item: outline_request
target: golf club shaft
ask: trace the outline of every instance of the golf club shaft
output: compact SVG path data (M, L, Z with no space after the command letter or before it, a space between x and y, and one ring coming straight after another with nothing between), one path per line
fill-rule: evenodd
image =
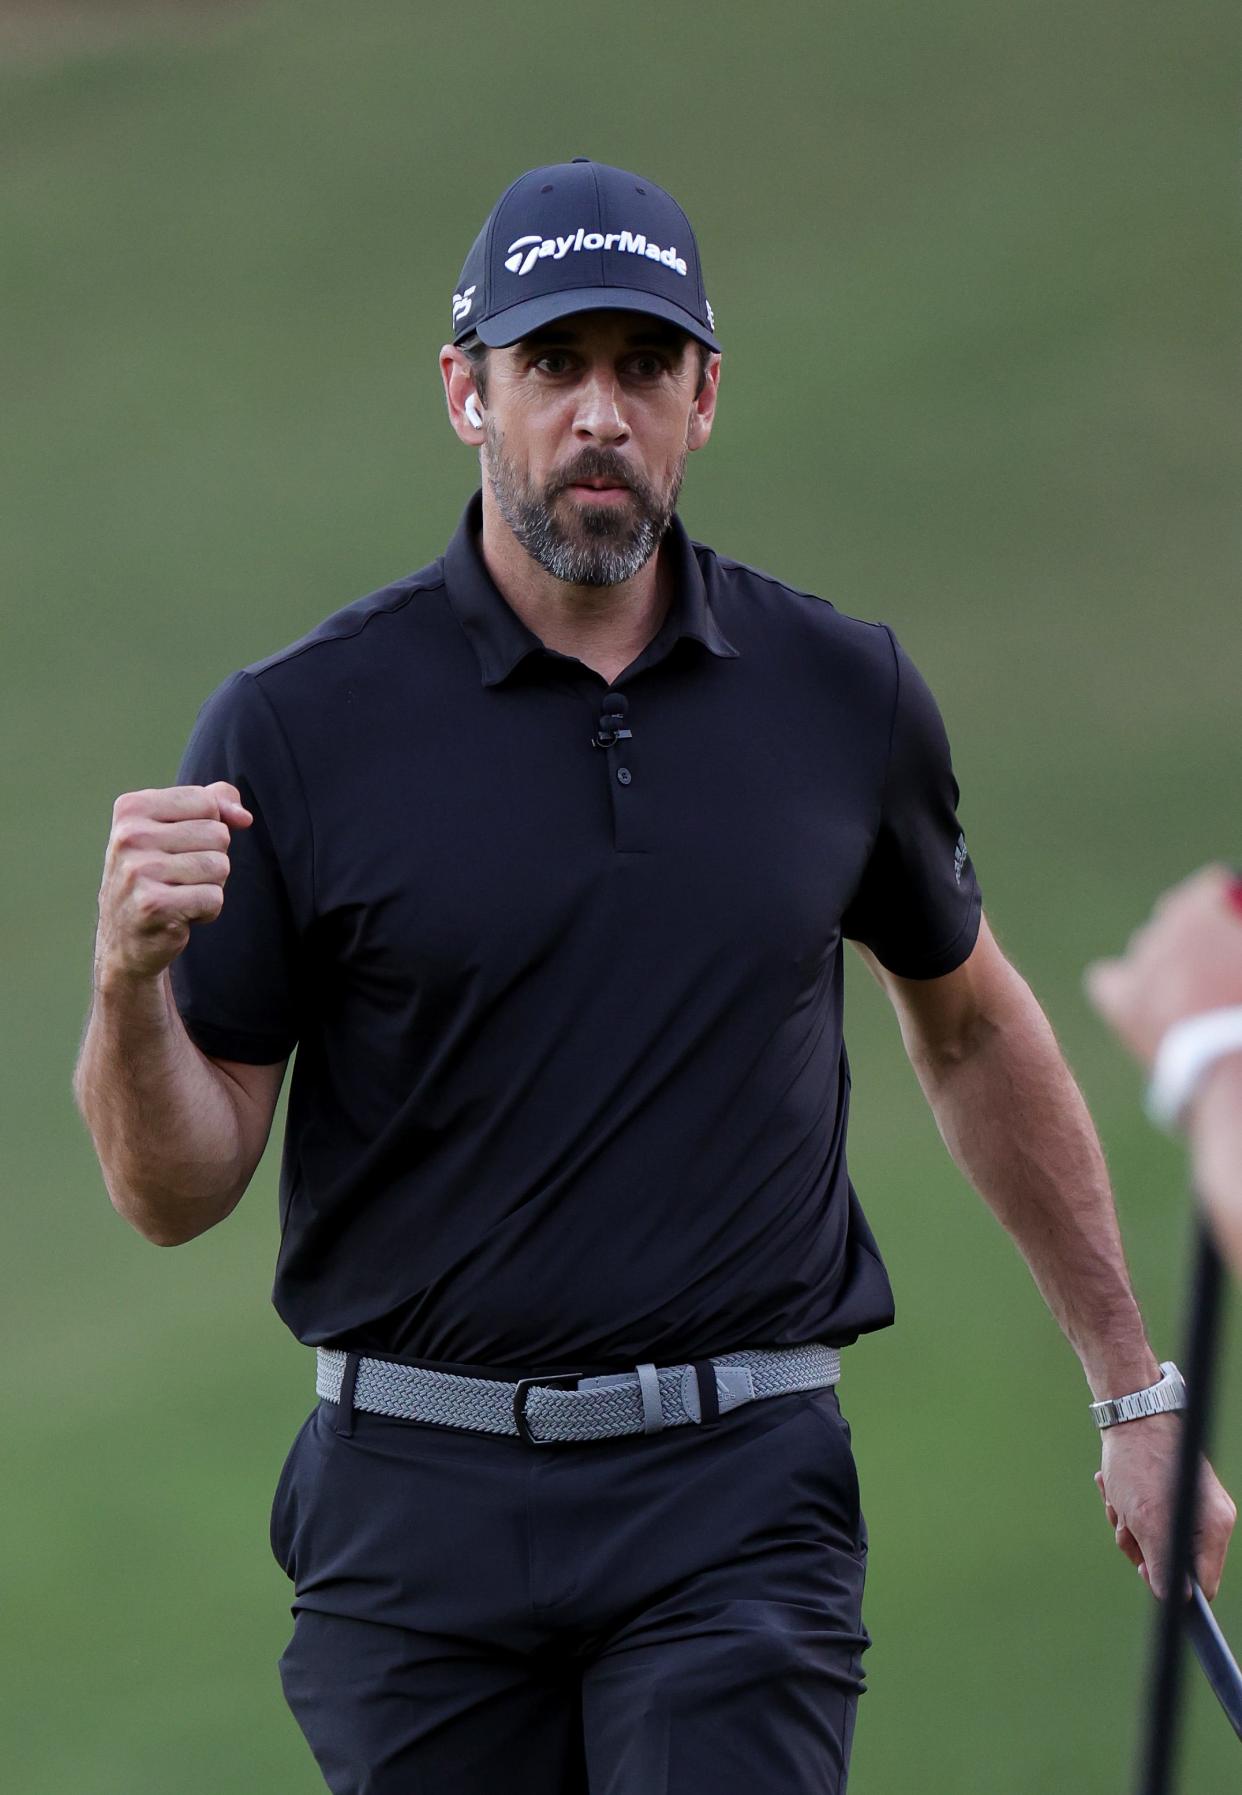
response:
M1188 1406L1184 1413L1167 1575L1167 1594L1157 1609L1145 1738L1139 1785L1141 1795L1170 1795L1180 1709L1182 1639L1188 1606L1183 1594L1192 1575L1200 1460L1206 1446L1218 1344L1222 1279L1222 1264L1205 1222L1198 1220L1190 1301L1186 1371Z
M1191 1607L1186 1619L1186 1634L1205 1676L1238 1737L1242 1740L1242 1673L1197 1581L1193 1586Z

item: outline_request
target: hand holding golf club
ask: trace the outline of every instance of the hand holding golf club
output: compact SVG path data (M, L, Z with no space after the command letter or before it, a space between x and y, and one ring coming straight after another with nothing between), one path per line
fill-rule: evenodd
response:
M99 922L95 959L97 981L155 978L181 953L193 924L213 921L221 912L230 865L228 852L232 830L248 828L253 820L236 787L226 782L125 793L116 801L99 897Z
M1176 1415L1154 1415L1109 1429L1103 1439L1103 1465L1094 1477L1118 1545L1156 1595L1163 1598L1167 1587L1167 1561L1181 1423ZM1200 1466L1199 1500L1194 1545L1194 1573L1209 1600L1215 1598L1237 1509L1206 1460Z

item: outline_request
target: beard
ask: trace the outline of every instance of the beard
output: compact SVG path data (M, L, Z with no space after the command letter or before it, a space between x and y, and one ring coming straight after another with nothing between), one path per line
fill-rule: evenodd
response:
M604 450L585 449L553 479L541 488L524 478L512 461L505 456L502 434L488 418L486 472L499 511L519 543L535 561L558 580L587 587L613 586L634 577L656 551L671 522L684 475L686 450L681 455L663 492L640 480L620 458ZM604 479L627 488L631 498L622 504L562 504L559 515L553 510L557 500L571 485L594 479Z

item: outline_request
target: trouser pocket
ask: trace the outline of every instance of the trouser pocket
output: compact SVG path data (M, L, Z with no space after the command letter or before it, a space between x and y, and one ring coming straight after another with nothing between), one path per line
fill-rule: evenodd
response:
M296 1578L295 1554L298 1520L297 1462L302 1441L317 1412L313 1410L303 1423L287 1453L279 1475L269 1517L269 1543L276 1562L292 1581Z

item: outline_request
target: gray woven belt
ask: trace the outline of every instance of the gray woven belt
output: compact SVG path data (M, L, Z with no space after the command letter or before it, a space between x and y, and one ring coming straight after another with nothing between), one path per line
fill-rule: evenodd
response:
M815 1343L785 1348L740 1350L699 1362L663 1367L645 1363L623 1373L589 1376L573 1374L506 1381L433 1370L365 1356L357 1361L352 1406L372 1413L424 1423L520 1437L530 1444L583 1441L646 1433L708 1420L755 1399L836 1385L840 1374L839 1350ZM325 1401L339 1403L347 1360L345 1352L318 1348L316 1393Z

